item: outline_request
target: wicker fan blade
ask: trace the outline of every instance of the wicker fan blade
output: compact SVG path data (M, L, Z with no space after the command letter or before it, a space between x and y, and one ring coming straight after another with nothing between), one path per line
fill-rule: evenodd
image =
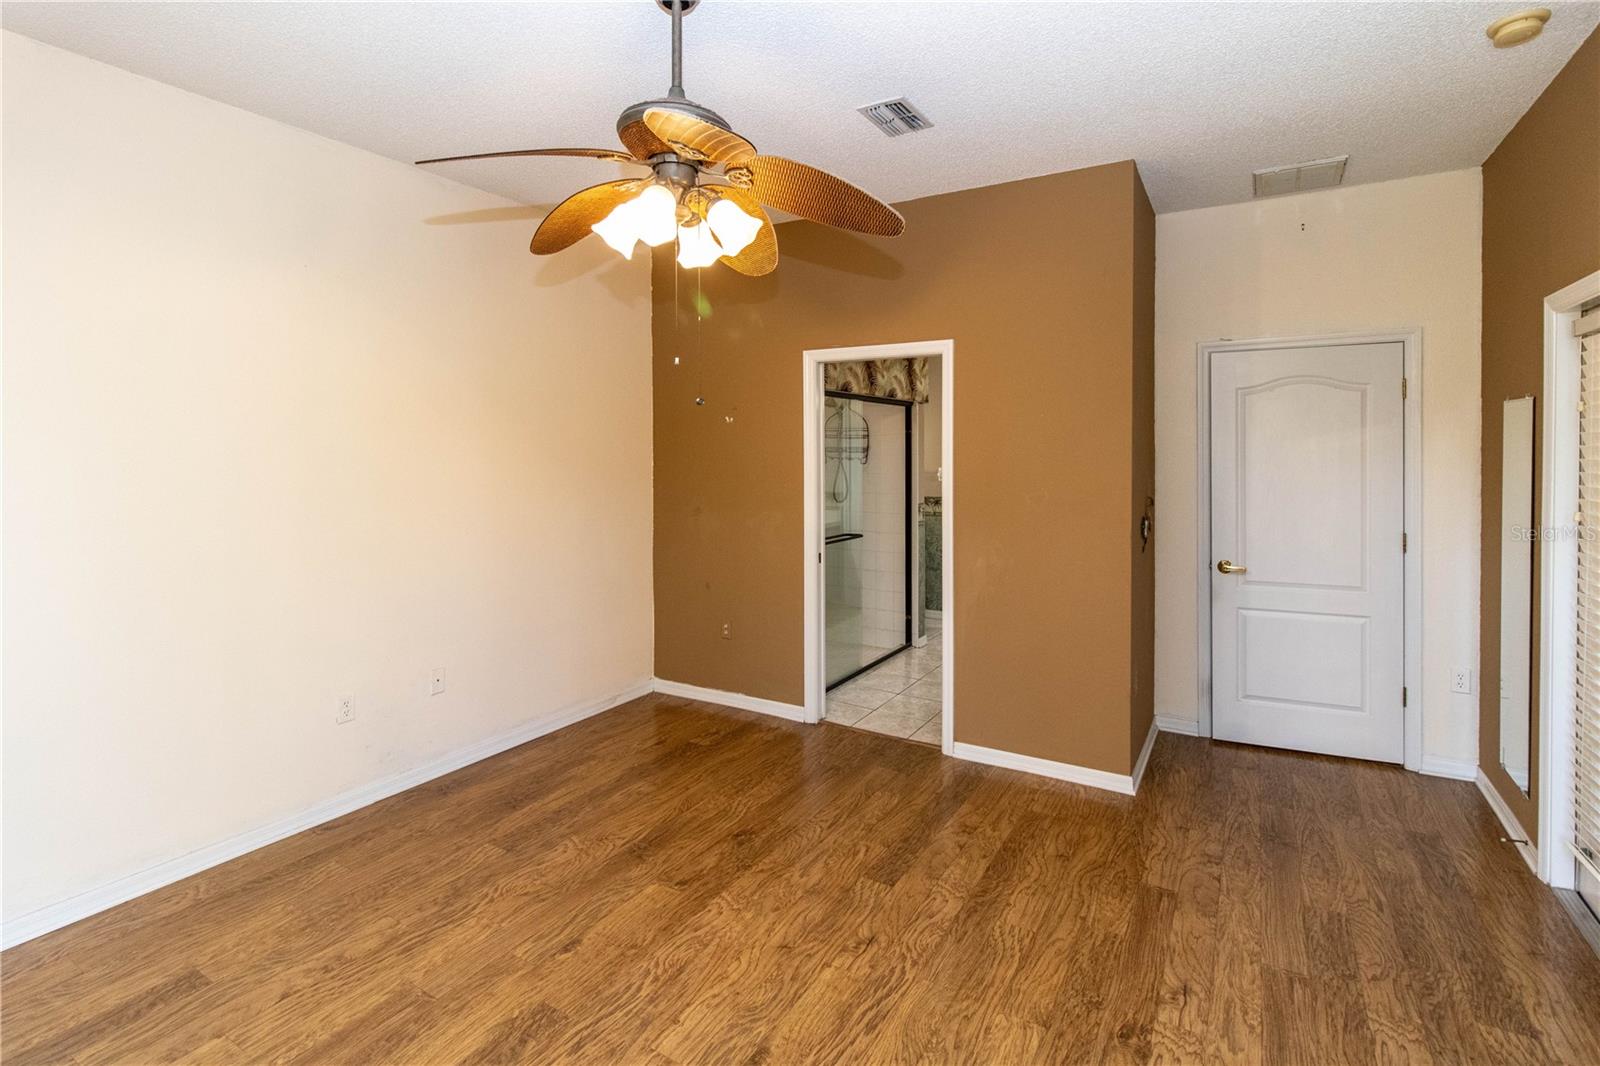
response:
M591 158L627 163L636 163L636 160L623 153L607 149L569 148L517 150L434 158L417 161L416 165L423 165L468 160L520 157L549 156Z
M730 165L740 165L755 156L755 148L739 135L688 115L668 110L652 108L645 112L643 120L653 134L679 154L692 158Z
M843 180L813 167L780 157L758 155L741 164L751 172L752 190L758 200L770 207L838 228L879 236L898 236L905 230L904 218L891 207Z
M619 130L619 139L638 161L642 161L654 156L671 152L671 148L660 140L641 120L628 124Z
M760 219L763 224L752 242L736 256L723 256L718 260L740 273L750 276L761 276L772 272L776 268L779 256L775 231L770 219L757 200L749 191L733 187L720 187L716 190L722 197L730 200L752 217Z
M535 255L548 255L565 249L590 234L592 226L606 217L614 207L626 200L640 188L641 180L631 179L606 183L581 190L560 203L544 218L531 241L530 250Z

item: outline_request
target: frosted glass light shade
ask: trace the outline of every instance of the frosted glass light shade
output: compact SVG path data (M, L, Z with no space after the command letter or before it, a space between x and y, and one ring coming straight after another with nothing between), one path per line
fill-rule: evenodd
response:
M679 227L677 231L678 249L677 263L686 268L698 268L714 264L724 251L713 237L707 224L701 223L693 226Z
M721 244L723 255L736 256L754 240L762 224L760 219L752 217L730 200L723 198L717 200L709 210L706 221L716 239Z
M674 239L678 234L677 213L677 198L664 185L649 185L633 202L638 239L651 246L661 245Z
M598 235L612 248L630 260L637 244L639 225L636 213L636 199L618 204L601 222L593 224L591 228Z
M617 205L603 220L590 227L608 244L630 261L637 242L642 241L651 247L673 240L677 235L677 201L672 192L662 185L649 185L636 197Z

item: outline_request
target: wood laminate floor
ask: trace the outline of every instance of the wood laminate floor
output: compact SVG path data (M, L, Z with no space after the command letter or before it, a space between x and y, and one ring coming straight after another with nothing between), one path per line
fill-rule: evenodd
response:
M977 1063L1600 1063L1600 965L1554 897L1532 878L1472 786L1378 766L1162 736L1136 800L943 758L936 749L842 727L805 726L653 695L4 953L0 1047L6 1066L34 1063Z

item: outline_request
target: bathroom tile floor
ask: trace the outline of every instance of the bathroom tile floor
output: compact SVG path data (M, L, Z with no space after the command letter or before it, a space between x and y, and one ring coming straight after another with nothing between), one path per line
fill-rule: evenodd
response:
M929 642L921 648L909 648L868 671L828 692L824 717L829 722L939 746L942 738L942 635L937 627L929 625Z

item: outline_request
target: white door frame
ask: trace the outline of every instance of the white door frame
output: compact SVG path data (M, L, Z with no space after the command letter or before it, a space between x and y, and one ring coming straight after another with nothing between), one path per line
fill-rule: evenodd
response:
M1203 342L1197 345L1197 644L1198 734L1212 736L1211 532L1210 423L1210 376L1212 356L1218 353L1400 342L1403 347L1403 373L1408 384L1404 404L1404 517L1408 541L1404 561L1404 677L1407 696L1404 717L1404 766L1411 770L1422 770L1422 680L1421 676L1422 534L1422 335L1419 329Z
M953 543L953 339L811 350L803 351L804 549L803 565L805 630L804 635L805 686L804 721L814 723L822 721L825 701L823 642L825 621L823 611L821 450L822 364L895 358L932 357L940 358L941 386L941 448L943 516L942 527L942 752L952 755L954 726L954 589L955 575Z
M1544 302L1544 379L1540 527L1545 533L1540 545L1541 610L1539 740L1539 781L1537 875L1555 888L1573 888L1575 879L1574 853L1570 846L1574 833L1573 729L1575 712L1577 540L1571 533L1577 504L1580 374L1580 354L1571 326L1580 305L1600 296L1600 275L1600 270L1548 296Z

